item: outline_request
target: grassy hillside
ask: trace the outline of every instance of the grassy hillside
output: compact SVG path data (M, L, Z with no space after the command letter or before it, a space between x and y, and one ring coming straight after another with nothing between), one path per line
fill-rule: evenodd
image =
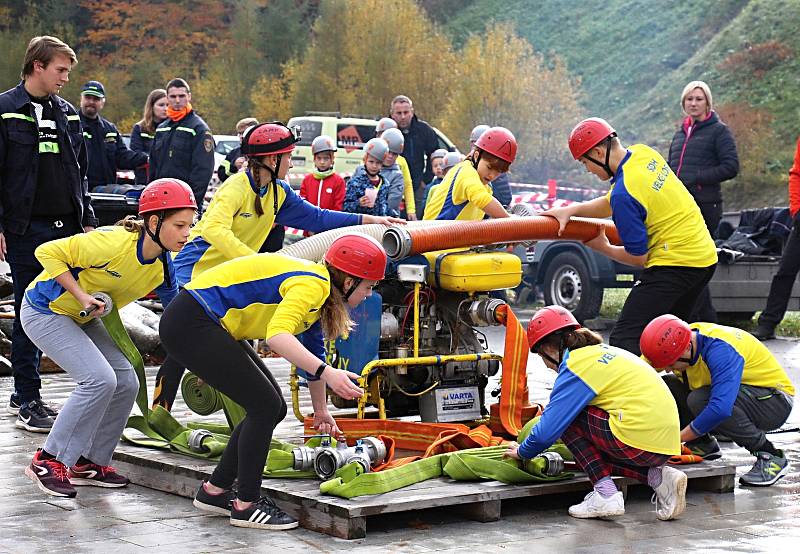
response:
M473 0L450 18L441 21L456 42L494 21L514 20L519 34L529 40L539 52L556 54L565 59L571 71L581 78L585 112L607 117L618 127L624 140L647 142L665 152L682 114L678 105L680 92L688 80L701 79L710 83L716 106L734 130L742 159L742 175L725 187L730 207L785 203L785 178L800 129L800 41L796 37L800 23L800 0L720 0L704 3L676 0L653 2L642 0L589 0L582 2Z

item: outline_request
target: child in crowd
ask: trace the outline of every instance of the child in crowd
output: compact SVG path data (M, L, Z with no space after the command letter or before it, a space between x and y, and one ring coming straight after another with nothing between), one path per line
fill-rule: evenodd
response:
M407 161L402 154L402 146L394 159L403 177L403 201L400 205L401 215L409 220L413 221L418 219L413 187L410 171ZM392 118L384 117L379 120L376 126L376 137L382 137L385 132L391 129L395 129L399 131L397 124ZM385 167L392 165L385 163ZM403 136L403 147L405 142ZM419 209L420 215L423 211ZM392 146L390 142L390 152ZM402 132L399 133L402 137Z
M343 207L346 212L379 216L385 216L389 214L388 203L388 188L380 172L383 167L383 161L389 149L387 142L380 138L373 138L365 144L364 149L363 165L358 168L347 184L345 198Z
M224 183L226 179L235 174L241 170L246 160L243 154L240 146L230 151L217 169L217 173L220 183ZM241 144L245 133L250 127L258 125L258 120L252 117L244 118L237 122L236 127L236 131Z
M395 128L390 128L382 133L381 138L386 141L388 147L388 151L384 159L381 171L381 175L384 179L388 188L387 195L387 200L388 208L390 213L400 213L400 208L401 204L404 199L404 179L403 174L398 163L404 148L405 139L401 131Z
M337 149L334 140L326 135L320 135L312 141L311 149L316 170L304 177L299 193L301 197L313 205L330 210L342 211L346 189L345 181L333 169ZM314 233L305 230L304 236L309 236Z
M424 215L424 211L430 191L433 187L442 182L444 175L444 159L448 152L446 149L436 149L431 155L431 165L434 176L432 180L426 185L422 195L423 203L420 208L420 213ZM457 164L464 159L463 158L458 160Z

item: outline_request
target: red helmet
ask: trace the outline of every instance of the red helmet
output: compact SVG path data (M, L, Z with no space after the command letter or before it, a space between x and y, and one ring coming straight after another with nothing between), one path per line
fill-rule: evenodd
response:
M596 146L610 136L616 136L616 132L607 121L601 118L592 117L584 120L574 127L570 134L568 144L574 159L578 160L592 148Z
M670 366L680 358L688 346L691 340L691 329L686 322L671 314L665 314L654 319L645 327L640 338L640 350L654 368L659 369Z
M507 129L503 127L492 127L482 133L475 143L475 147L509 163L513 163L516 157L517 151L517 142L513 134Z
M162 210L186 208L197 209L194 193L187 183L181 180L173 178L163 178L152 181L142 191L139 201L139 215Z
M247 131L242 140L241 151L243 155L256 157L260 157L273 154L281 154L290 152L294 150L294 146L300 139L300 132L298 127L290 128L279 122L273 122L271 123L263 123L252 127Z
M529 348L533 349L536 345L549 335L557 331L566 329L570 330L580 328L581 326L570 311L558 305L551 305L538 310L531 319L528 325L527 332Z
M359 233L349 233L336 238L326 252L324 259L332 266L352 276L376 281L384 278L387 261L387 254L383 247L375 238Z

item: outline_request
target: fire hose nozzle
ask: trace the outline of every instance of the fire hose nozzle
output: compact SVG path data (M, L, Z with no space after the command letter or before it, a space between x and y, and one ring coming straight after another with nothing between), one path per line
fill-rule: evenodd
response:
M398 227L389 227L384 233L382 240L382 244L388 255L391 259L395 260L404 258L410 255L412 246L412 241L410 233L405 229Z
M541 458L545 460L545 467L544 472L546 476L557 476L564 472L565 464L563 457L556 452L547 451L536 456L536 458Z
M321 446L316 448L306 447L301 447L293 449L294 462L293 469L307 471L313 469L319 478L324 481L333 478L338 469L350 463L358 463L365 473L371 471L371 467L386 458L386 447L382 441L375 437L366 437L358 440L355 446L349 448L345 442L339 442L335 448L331 446L329 441Z
M105 306L103 310L102 316L107 315L112 310L113 306L113 302L111 297L107 293L101 292L96 292L92 294L94 298L104 303ZM89 307L84 309L79 312L79 317L86 317L93 313L93 312L99 308L95 305Z
M469 323L473 326L493 326L501 324L497 312L499 307L506 304L504 301L492 298L484 298L479 300L469 301L462 302L459 307L459 314L461 318Z

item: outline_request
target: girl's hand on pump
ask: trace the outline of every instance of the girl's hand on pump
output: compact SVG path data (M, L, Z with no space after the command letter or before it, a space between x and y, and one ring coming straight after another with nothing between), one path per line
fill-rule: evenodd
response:
M335 393L342 398L350 400L358 398L364 394L364 391L354 383L359 379L359 375L343 370L327 366L327 368L322 374L320 378Z

